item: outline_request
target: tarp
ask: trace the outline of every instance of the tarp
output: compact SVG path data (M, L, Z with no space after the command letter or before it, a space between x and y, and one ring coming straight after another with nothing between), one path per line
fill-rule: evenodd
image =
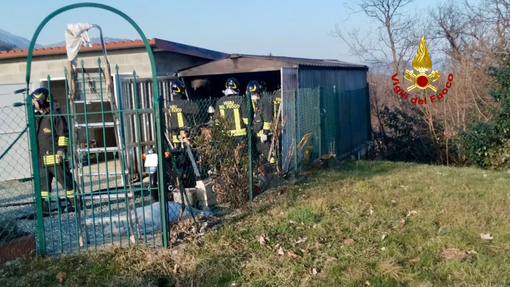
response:
M150 234L161 229L161 218L160 203L156 202L151 205L136 208L136 218L139 223L138 229L141 234ZM86 219L86 225L90 226L91 225L100 226L104 229L105 235L110 235L111 232L115 235L126 235L128 230L128 218L125 213L124 213L119 216L112 216L112 230L110 230L110 217L99 217ZM171 224L178 222L178 217L182 207L181 203L173 202L168 202L168 208L169 220ZM201 215L207 218L211 217L213 214L209 212L186 206L181 218L184 219L191 216L190 210L192 211L194 216ZM132 211L132 219L135 220L135 215Z
M76 60L79 51L81 46L92 47L88 33L88 30L93 26L88 23L76 23L74 24L68 24L66 28L65 35L66 48L67 52L68 60L75 66L77 65Z

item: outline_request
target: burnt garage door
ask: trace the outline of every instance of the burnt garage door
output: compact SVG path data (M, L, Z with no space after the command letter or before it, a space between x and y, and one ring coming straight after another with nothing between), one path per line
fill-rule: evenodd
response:
M6 151L27 126L26 106L14 107L13 104L17 102L24 102L24 94L13 94L15 90L25 88L26 84L20 83L18 84L0 84L0 155ZM27 130L17 141L12 147L4 156L0 161L0 182L27 178L31 178L30 148L29 150L29 135Z

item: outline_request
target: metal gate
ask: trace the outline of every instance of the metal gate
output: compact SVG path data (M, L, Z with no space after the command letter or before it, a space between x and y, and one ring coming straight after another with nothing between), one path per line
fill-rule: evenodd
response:
M138 89L134 89L132 105L126 104L118 70L112 75L108 61L98 60L96 84L88 87L89 79L85 77L85 67L81 61L81 67L64 71L66 102L60 104L60 109L49 102L50 107L39 113L31 112L35 109L29 96L26 101L28 116L34 182L37 228L37 248L39 254L72 252L99 248L110 245L127 245L142 244L167 247L169 242L169 226L172 207L167 198L168 165L165 156L168 149L163 136L162 100L157 82L155 60L147 38L135 22L121 11L106 5L95 3L81 3L65 6L48 15L40 24L32 37L27 58L26 87L29 91L32 56L33 50L39 34L48 21L57 15L69 10L86 7L100 8L121 16L133 26L143 40L151 62L153 85L152 93L146 97L148 105L140 106ZM157 163L156 181L149 182L143 161ZM151 142L140 142L147 128L155 135ZM153 120L147 127L141 115L146 115ZM176 174L176 164L169 150L172 168ZM150 146L156 151L150 155L143 156ZM48 75L48 89L51 93L52 80ZM126 130L128 117L131 125ZM97 143L100 138L103 144Z

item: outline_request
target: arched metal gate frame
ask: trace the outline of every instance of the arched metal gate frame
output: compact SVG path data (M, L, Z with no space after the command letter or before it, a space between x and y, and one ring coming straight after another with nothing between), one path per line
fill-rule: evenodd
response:
M51 19L60 14L67 11L80 8L97 8L109 11L122 17L135 28L142 40L148 53L151 66L153 87L154 94L153 98L155 122L156 140L156 144L158 156L158 178L161 218L162 241L163 247L169 247L169 232L170 228L168 218L168 211L167 206L168 202L168 198L166 190L167 182L164 160L164 152L165 150L162 139L164 119L162 119L162 97L159 92L155 61L153 52L142 30L128 15L117 9L103 4L95 3L77 3L60 8L47 16L38 26L31 40L30 45L28 50L26 74L26 88L29 92L32 58L34 48L38 37L41 31L44 27ZM41 185L39 179L40 173L37 165L32 165L34 179L34 190L36 202L37 230L37 252L40 254L46 254L46 249L45 234L42 207L41 194ZM31 156L33 160L38 158L37 142L35 132L35 119L31 112L33 107L30 97L27 97L26 101L30 134ZM171 153L169 158L172 158L172 168L176 171L176 164Z

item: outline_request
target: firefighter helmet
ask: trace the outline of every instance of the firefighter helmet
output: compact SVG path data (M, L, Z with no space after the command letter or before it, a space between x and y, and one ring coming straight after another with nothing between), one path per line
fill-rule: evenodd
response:
M247 91L248 91L253 94L259 94L261 89L261 88L260 84L256 81L250 81L247 86Z
M31 98L37 102L39 106L39 109L48 108L50 107L50 101L52 100L52 96L47 88L38 88L31 93Z
M184 84L180 81L178 80L176 80L172 82L171 87L171 94L174 96L186 97Z
M229 78L226 83L225 85L226 89L231 89L237 92L239 92L239 83L236 78Z

